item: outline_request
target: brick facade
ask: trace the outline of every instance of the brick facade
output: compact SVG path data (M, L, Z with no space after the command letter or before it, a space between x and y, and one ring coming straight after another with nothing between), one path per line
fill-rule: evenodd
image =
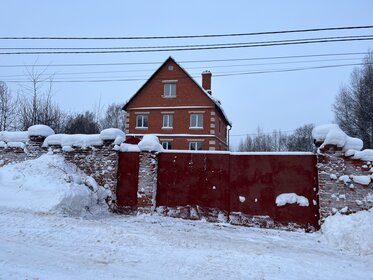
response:
M126 120L126 133L128 138L137 137L141 138L144 134L154 134L158 136L161 143L166 142L171 142L172 149L189 150L189 142L202 142L202 150L228 150L228 129L229 123L224 114L219 104L212 98L210 89L203 89L170 57L150 78L130 100L124 107L127 113ZM202 127L194 128L190 125L191 114L201 114L203 117L203 123ZM164 89L166 83L174 84L176 89L175 96L165 96ZM139 115L147 116L148 124L146 128L141 128L137 126L137 119ZM170 115L173 119L173 123L172 127L163 127L163 116ZM205 79L204 86L211 88L211 73L204 72Z

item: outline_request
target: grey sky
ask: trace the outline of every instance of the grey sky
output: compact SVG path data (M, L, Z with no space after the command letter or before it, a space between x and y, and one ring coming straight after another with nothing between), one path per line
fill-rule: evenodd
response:
M361 25L372 25L373 1L190 1L35 1L2 1L2 15L0 19L0 37L5 36L129 36L237 33ZM182 63L182 61L217 59L246 58L353 52L366 52L372 47L372 41L362 41L303 45L214 50L149 53L115 54L47 55L0 55L0 65L31 64L37 60L39 64L143 62L162 62L170 55L200 82L200 73L204 70L210 70L213 74L212 88L214 96L221 100L223 107L233 124L231 143L237 144L240 138L233 135L255 133L257 125L267 131L278 129L287 131L308 123L322 124L334 121L331 106L342 83L347 83L353 67L346 67L290 72L222 77L213 77L219 73L245 72L352 63L360 63L363 55L293 59L200 63ZM142 79L137 81L94 83L54 83L55 99L63 109L75 112L91 109L99 104L106 105L113 102L124 102L129 99L159 65L146 65L69 67L48 67L47 73L56 73L55 80L125 79L134 77ZM305 38L373 34L373 29L356 31L335 31L302 34L257 36L237 38L148 41L0 41L0 47L106 47L219 43L278 40ZM0 80L25 80L22 76L8 77L12 75L24 75L25 67L9 68L0 68ZM7 83L14 93L20 88L19 83ZM351 59L347 60L305 62L306 60ZM80 72L98 72L123 71L129 72L95 73L84 74ZM226 67L230 65L246 65L244 66ZM280 62L293 62L282 64L272 64ZM249 65L266 63L270 65Z

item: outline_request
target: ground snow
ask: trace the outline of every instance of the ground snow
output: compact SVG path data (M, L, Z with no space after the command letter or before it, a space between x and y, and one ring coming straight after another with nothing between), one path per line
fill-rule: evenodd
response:
M60 215L55 214L56 206L63 200L69 205L80 209L95 201L101 189L91 177L84 176L60 157L55 155L45 155L38 159L0 167L0 279L165 279L289 279L373 279L373 265L372 250L373 239L372 224L373 210L363 212L347 216L337 215L327 218L323 228L323 234L319 233L290 232L233 226L225 223L210 223L169 218L156 215L123 216L112 214L107 211L95 212L80 216Z
M373 254L373 207L369 211L361 211L357 213L349 215L345 215L337 214L327 218L322 226L322 230L323 236L329 243L333 244L339 248L350 250L363 255Z
M296 203L300 206L304 207L308 207L309 206L309 202L307 198L303 196L300 196L294 193L285 193L278 195L276 198L276 205L279 206L283 206L287 204L292 204Z
M66 163L63 157L56 155L44 155L37 159L26 161L19 163L6 165L0 168L0 205L7 208L16 209L29 210L39 212L52 212L67 213L75 215L79 215L84 213L91 208L99 207L97 202L103 203L99 205L105 207L102 200L109 195L109 192L105 189L92 182L93 178L85 175L77 169L74 165Z

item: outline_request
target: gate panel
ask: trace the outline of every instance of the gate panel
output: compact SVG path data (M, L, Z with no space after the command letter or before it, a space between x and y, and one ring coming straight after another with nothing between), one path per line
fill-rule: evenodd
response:
M138 185L139 163L139 152L119 152L118 173L117 198L117 205L119 209L128 208L137 206L137 193Z
M318 228L318 222L319 218L318 209L318 205L314 205L314 202L318 203L317 196L318 189L317 185L316 155L310 155L238 155L231 155L230 168L231 202L231 212L241 212L248 215L256 215L260 216L267 215L275 221L283 224L294 223L306 227L311 226ZM275 204L276 197L283 193L295 193L308 199L309 203L309 207L302 207L296 204L289 204L279 207Z
M222 210L229 211L229 154L185 153L176 153L168 152L159 154L159 162L157 196L157 206L167 206L171 207L192 205L191 206L198 205L202 207L215 208Z

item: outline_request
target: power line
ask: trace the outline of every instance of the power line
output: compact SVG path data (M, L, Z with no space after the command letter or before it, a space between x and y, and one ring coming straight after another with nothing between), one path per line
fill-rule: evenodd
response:
M367 64L365 63L354 63L352 64L347 64L329 65L310 67L296 68L288 69L268 70L258 71L244 72L217 74L213 76L217 77L233 76L250 75L260 74L275 73L290 72L320 69L333 68L351 66L359 66ZM143 81L148 79L146 78L125 78L121 79L106 79L84 80L53 80L54 83L89 83L93 82L97 83L106 82L118 82L139 81ZM11 83L26 83L31 82L26 80L4 80L4 82ZM197 78L199 77L193 76L191 78ZM179 77L180 80L184 77Z
M353 36L339 36L327 37L305 38L298 39L280 40L264 41L244 42L224 43L202 44L176 45L145 46L137 46L115 47L0 47L0 50L125 50L148 49L162 49L185 48L192 48L209 47L232 46L240 46L250 44L256 45L259 44L286 43L302 41L303 42L323 40L329 40L367 38L372 38L373 35L355 35Z
M365 29L369 29L373 28L373 25L364 25L362 26L354 26L332 27L321 28L301 29L286 30L272 31L252 32L246 33L236 33L214 34L192 35L179 35L157 36L129 36L107 37L74 37L60 36L62 37L54 36L25 36L15 37L17 36L0 37L0 40L143 40L166 39L179 39L202 38L231 37L247 36L280 34L293 33L297 33L314 32L327 31L350 30Z
M228 49L246 48L259 47L282 46L293 45L308 44L323 43L340 42L355 41L362 41L373 40L373 36L369 34L369 37L364 36L360 36L360 38L350 38L346 37L346 39L329 39L327 38L318 40L310 39L299 40L293 41L289 40L277 41L280 43L273 43L270 40L269 43L235 43L232 45L217 46L203 47L185 47L165 48L143 49L110 50L88 51L42 51L38 52L34 51L20 52L0 52L0 55L31 55L68 54L107 54L130 53L139 53L175 51L188 51L205 50Z
M256 66L279 65L289 64L308 63L322 62L341 61L362 60L361 56L360 58L331 59L312 60L292 61L281 62L263 63L241 64L217 65L210 65L209 67L210 69L219 68L228 68L239 67ZM121 70L101 71L97 71L75 72L67 72L45 73L41 76L53 76L70 75L99 74L122 73L145 72L150 72L155 70L153 69L133 69L131 70ZM22 74L20 75L4 75L0 76L1 78L20 77L28 77L28 74ZM199 67L188 67L185 69L205 69L206 67L197 66Z
M274 56L264 57L242 58L215 59L205 60L191 60L181 61L179 62L185 64L194 63L201 63L222 62L245 61L268 60L288 59L303 58L319 57L338 56L363 55L367 52L351 52L349 53L338 53L316 54L297 55L287 56ZM5 68L28 67L70 67L103 66L118 66L141 65L158 65L164 62L162 61L158 61L154 62L130 62L108 63L84 63L62 64L22 64L4 65L0 65L0 68Z

